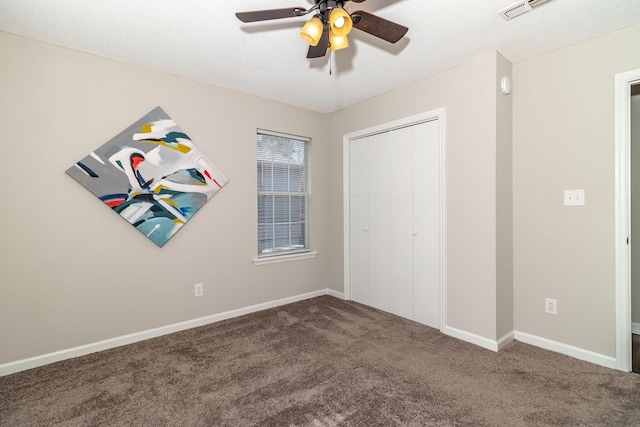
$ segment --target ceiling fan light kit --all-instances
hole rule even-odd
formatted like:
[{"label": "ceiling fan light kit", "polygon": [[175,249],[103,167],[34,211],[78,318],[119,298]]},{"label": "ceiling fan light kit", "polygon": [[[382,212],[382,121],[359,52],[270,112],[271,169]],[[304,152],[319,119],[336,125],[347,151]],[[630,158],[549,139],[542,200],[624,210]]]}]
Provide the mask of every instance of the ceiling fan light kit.
[{"label": "ceiling fan light kit", "polygon": [[304,25],[300,33],[301,38],[308,44],[312,46],[317,46],[321,38],[324,28],[324,24],[318,16],[314,16]]},{"label": "ceiling fan light kit", "polygon": [[331,51],[334,51],[343,49],[348,47],[349,45],[348,39],[346,35],[344,36],[340,36],[336,35],[333,33],[331,33],[329,38]]},{"label": "ceiling fan light kit", "polygon": [[330,14],[330,24],[331,32],[336,36],[347,36],[351,30],[353,26],[353,22],[350,16],[346,10],[341,7],[335,7]]},{"label": "ceiling fan light kit", "polygon": [[317,58],[325,56],[328,50],[334,51],[346,48],[350,45],[347,36],[353,28],[360,30],[391,43],[396,43],[406,34],[408,28],[393,22],[361,10],[350,13],[343,6],[349,1],[356,3],[361,3],[367,0],[314,0],[314,5],[308,9],[297,7],[241,12],[235,13],[238,19],[246,23],[302,16],[315,12],[314,16],[304,24],[300,32],[301,38],[310,45],[307,58]]}]

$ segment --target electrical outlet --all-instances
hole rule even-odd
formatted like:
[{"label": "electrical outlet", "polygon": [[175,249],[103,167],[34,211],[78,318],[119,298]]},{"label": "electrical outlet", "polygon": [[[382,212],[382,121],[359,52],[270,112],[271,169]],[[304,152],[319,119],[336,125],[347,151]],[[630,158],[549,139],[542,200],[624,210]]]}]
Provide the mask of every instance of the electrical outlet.
[{"label": "electrical outlet", "polygon": [[194,295],[195,297],[199,297],[203,296],[203,283],[199,283],[194,285]]},{"label": "electrical outlet", "polygon": [[557,315],[557,299],[547,298],[545,300],[545,313],[551,314],[553,315]]}]

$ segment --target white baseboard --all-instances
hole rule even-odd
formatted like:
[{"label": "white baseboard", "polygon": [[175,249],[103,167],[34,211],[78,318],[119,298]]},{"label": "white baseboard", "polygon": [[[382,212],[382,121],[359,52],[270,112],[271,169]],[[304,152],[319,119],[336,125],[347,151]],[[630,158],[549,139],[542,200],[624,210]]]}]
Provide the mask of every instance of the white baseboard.
[{"label": "white baseboard", "polygon": [[[448,335],[493,351],[499,351],[515,339],[521,342],[532,345],[552,351],[613,369],[616,369],[616,358],[604,355],[580,348],[522,332],[512,331],[501,338],[497,340],[493,340],[451,327],[447,326],[441,331]],[[640,334],[640,324],[634,324],[633,328],[637,328]]]},{"label": "white baseboard", "polygon": [[515,331],[514,335],[516,340],[542,348],[556,352],[599,365],[611,368],[616,370],[616,358],[604,355],[587,350],[551,340],[522,332]]},{"label": "white baseboard", "polygon": [[515,340],[515,331],[510,331],[510,332],[506,334],[501,338],[497,340],[497,343],[498,351],[502,350],[505,347],[510,343]]},{"label": "white baseboard", "polygon": [[479,346],[492,351],[496,352],[513,340],[513,333],[507,334],[499,340],[493,340],[472,333],[448,326],[446,326],[441,330],[445,334],[453,337]]},{"label": "white baseboard", "polygon": [[3,364],[0,364],[0,376],[4,376],[40,366],[105,350],[142,341],[192,328],[201,326],[283,305],[325,295],[329,295],[344,300],[344,294],[331,289],[321,290],[246,307],[165,326],[109,339],[89,344]]},{"label": "white baseboard", "polygon": [[345,295],[343,292],[339,292],[332,289],[328,288],[326,294],[330,296],[332,296],[339,299],[345,300]]},{"label": "white baseboard", "polygon": [[632,333],[635,334],[639,334],[640,336],[640,323],[632,323]]}]

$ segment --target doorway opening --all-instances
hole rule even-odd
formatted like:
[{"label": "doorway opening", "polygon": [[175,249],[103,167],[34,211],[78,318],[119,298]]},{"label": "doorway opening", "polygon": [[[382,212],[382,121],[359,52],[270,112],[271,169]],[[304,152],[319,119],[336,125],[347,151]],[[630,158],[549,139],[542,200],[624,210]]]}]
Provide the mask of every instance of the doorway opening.
[{"label": "doorway opening", "polygon": [[636,373],[640,373],[640,236],[639,232],[640,228],[640,84],[633,84],[630,89],[630,170],[631,176],[630,183],[631,199],[630,203],[631,211],[631,237],[630,241],[631,259],[631,313],[632,347],[631,370]]},{"label": "doorway opening", "polygon": [[[616,219],[615,224],[616,232],[615,236],[616,244],[616,369],[626,372],[632,371],[633,350],[632,317],[632,248],[631,244],[632,238],[632,156],[631,124],[632,122],[631,107],[632,90],[637,91],[634,87],[640,85],[640,69],[615,75],[615,95],[616,101],[615,108],[616,172]],[[640,242],[640,233],[637,238]]]}]

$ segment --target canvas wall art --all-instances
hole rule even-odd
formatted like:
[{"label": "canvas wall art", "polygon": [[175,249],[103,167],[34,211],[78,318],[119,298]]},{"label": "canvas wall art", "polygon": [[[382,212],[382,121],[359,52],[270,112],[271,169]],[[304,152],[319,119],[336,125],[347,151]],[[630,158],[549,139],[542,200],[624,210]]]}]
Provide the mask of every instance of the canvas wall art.
[{"label": "canvas wall art", "polygon": [[229,179],[193,144],[191,138],[158,106],[139,120],[68,169],[67,173],[161,248]]}]

